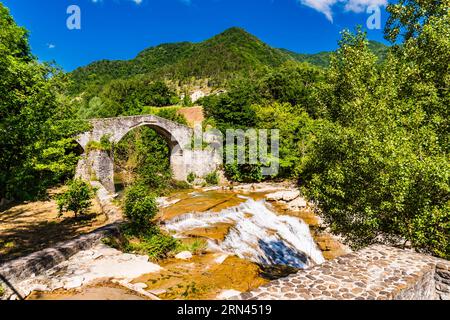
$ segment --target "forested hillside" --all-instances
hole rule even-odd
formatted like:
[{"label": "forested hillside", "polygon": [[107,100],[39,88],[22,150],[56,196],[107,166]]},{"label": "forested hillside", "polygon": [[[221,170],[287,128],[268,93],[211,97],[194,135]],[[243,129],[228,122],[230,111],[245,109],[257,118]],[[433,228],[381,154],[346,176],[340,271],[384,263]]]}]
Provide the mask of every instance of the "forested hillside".
[{"label": "forested hillside", "polygon": [[[317,66],[324,67],[329,67],[331,60],[332,52],[328,52],[326,51],[315,54],[305,54],[297,53],[284,49],[279,49],[292,56],[296,60],[300,62],[306,62]],[[389,47],[379,42],[370,40],[368,44],[368,48],[369,48],[371,52],[375,54],[380,62],[383,61],[386,57]]]},{"label": "forested hillside", "polygon": [[[184,80],[192,78],[208,79],[211,86],[218,85],[223,85],[226,80],[232,79],[239,75],[254,75],[261,71],[279,66],[287,61],[307,62],[320,67],[328,67],[330,60],[331,52],[324,52],[316,54],[298,54],[288,50],[272,48],[254,36],[242,29],[236,27],[227,30],[220,34],[200,43],[193,43],[185,42],[161,45],[147,49],[138,54],[136,58],[126,61],[114,61],[104,60],[93,63],[85,67],[79,68],[71,73],[73,84],[71,89],[73,93],[80,93],[88,87],[94,85],[103,85],[114,79],[122,79],[143,75],[147,78],[158,79]],[[388,47],[380,43],[371,41],[369,46],[379,58],[384,59]]]}]

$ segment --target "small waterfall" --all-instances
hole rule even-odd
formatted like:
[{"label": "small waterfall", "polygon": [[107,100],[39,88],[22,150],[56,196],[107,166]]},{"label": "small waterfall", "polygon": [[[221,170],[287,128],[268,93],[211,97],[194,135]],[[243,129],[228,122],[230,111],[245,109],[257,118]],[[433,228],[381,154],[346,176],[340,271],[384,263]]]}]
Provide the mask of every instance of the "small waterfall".
[{"label": "small waterfall", "polygon": [[165,228],[179,235],[183,232],[200,228],[207,228],[222,223],[233,224],[224,241],[216,243],[209,241],[210,248],[236,255],[241,258],[268,265],[286,265],[298,268],[306,268],[314,264],[319,264],[325,261],[320,251],[312,238],[308,225],[296,217],[277,215],[268,208],[263,200],[257,201],[247,197],[247,201],[238,206],[226,209],[218,213],[191,213],[177,217],[165,223]]}]

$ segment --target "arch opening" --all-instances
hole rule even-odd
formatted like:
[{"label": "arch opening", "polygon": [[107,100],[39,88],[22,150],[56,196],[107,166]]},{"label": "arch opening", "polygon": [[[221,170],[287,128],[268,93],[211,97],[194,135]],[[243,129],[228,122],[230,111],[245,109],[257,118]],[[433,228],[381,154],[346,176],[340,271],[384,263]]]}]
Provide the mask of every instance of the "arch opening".
[{"label": "arch opening", "polygon": [[142,182],[157,193],[161,192],[172,184],[173,180],[172,166],[171,159],[174,154],[182,155],[182,150],[177,142],[171,134],[162,127],[151,124],[143,123],[129,129],[125,135],[114,145],[113,155],[114,165],[114,185],[116,190],[119,194],[128,186],[137,181]]}]

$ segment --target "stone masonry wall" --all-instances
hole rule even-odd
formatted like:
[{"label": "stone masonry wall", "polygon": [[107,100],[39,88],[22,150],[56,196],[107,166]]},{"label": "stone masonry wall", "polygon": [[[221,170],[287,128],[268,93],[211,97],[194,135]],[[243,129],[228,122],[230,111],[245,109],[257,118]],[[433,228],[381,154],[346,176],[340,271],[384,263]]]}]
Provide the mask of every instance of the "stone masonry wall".
[{"label": "stone masonry wall", "polygon": [[450,285],[450,261],[443,260],[405,250],[380,245],[376,245],[365,249],[324,263],[307,270],[302,271],[288,277],[274,281],[251,292],[242,294],[236,299],[288,300],[286,299],[313,300],[329,299],[336,300],[371,300],[375,299],[390,300],[415,299],[420,300],[449,299]]},{"label": "stone masonry wall", "polygon": [[80,160],[77,166],[76,173],[76,177],[88,181],[97,181],[101,183],[109,192],[113,193],[115,192],[114,177],[114,161],[111,155],[107,151],[97,150],[90,150],[88,154],[84,154]]},{"label": "stone masonry wall", "polygon": [[449,263],[445,262],[442,262],[437,264],[435,275],[436,288],[436,292],[439,299],[442,300],[450,300],[450,267]]}]

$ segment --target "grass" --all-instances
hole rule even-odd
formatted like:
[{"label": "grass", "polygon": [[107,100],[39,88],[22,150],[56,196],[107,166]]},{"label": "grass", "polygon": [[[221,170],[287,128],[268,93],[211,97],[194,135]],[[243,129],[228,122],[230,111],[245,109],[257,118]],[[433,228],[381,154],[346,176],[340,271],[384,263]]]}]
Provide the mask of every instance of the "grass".
[{"label": "grass", "polygon": [[194,241],[190,242],[181,242],[178,246],[176,250],[176,254],[177,253],[185,251],[188,251],[195,255],[198,255],[204,253],[207,248],[207,244],[205,240],[201,239],[195,239]]},{"label": "grass", "polygon": [[136,254],[141,254],[149,256],[150,260],[157,262],[163,259],[184,251],[188,251],[195,255],[203,254],[207,248],[207,242],[203,239],[194,239],[193,241],[185,242],[176,239],[171,236],[166,234],[154,228],[146,234],[139,236],[134,235],[126,230],[123,230],[120,236],[116,237],[109,236],[102,239],[102,243],[108,246],[121,251]]}]

